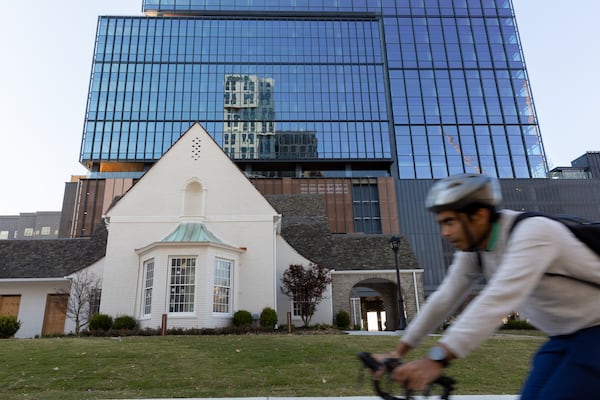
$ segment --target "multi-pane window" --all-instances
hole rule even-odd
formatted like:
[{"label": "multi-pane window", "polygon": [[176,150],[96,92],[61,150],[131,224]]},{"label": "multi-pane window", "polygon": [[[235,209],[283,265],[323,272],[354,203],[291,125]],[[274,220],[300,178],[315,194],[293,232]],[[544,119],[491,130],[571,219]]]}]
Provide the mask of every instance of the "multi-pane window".
[{"label": "multi-pane window", "polygon": [[172,257],[170,260],[169,312],[174,313],[188,313],[194,311],[196,258],[190,257]]},{"label": "multi-pane window", "polygon": [[41,228],[41,235],[44,236],[50,235],[51,231],[51,227],[47,226]]},{"label": "multi-pane window", "polygon": [[232,261],[221,259],[215,259],[215,273],[213,293],[213,312],[218,313],[229,313],[231,309],[232,298],[231,294],[232,286]]},{"label": "multi-pane window", "polygon": [[142,315],[150,315],[151,313],[152,296],[153,292],[154,276],[154,259],[144,261],[143,276],[144,281],[143,296],[143,303],[142,308],[143,310]]},{"label": "multi-pane window", "polygon": [[360,232],[372,234],[382,233],[379,196],[377,183],[355,183],[352,187],[352,193],[354,220],[354,226],[355,232]]},{"label": "multi-pane window", "polygon": [[292,313],[293,317],[301,317],[302,315],[302,306],[301,302],[295,301],[297,300],[292,300]]},{"label": "multi-pane window", "polygon": [[100,305],[101,297],[102,290],[99,288],[93,288],[90,294],[89,307],[89,317],[97,313],[99,313],[100,309]]}]

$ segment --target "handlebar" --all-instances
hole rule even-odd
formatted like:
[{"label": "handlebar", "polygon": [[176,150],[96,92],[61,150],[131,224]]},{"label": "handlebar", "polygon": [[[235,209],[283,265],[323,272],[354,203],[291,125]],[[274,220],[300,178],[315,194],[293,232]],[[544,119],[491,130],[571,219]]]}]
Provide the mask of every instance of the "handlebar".
[{"label": "handlebar", "polygon": [[[369,368],[373,373],[383,368],[389,376],[394,369],[402,364],[402,360],[398,358],[388,358],[380,362],[373,357],[371,353],[365,352],[361,352],[357,354],[364,367]],[[424,393],[425,396],[428,396],[431,388],[435,383],[442,387],[442,393],[439,397],[443,400],[448,400],[451,393],[454,389],[455,379],[448,376],[442,375],[434,381]],[[376,394],[385,400],[413,400],[412,391],[405,389],[405,397],[394,396],[389,392],[384,391],[381,387],[380,380],[372,379]]]}]

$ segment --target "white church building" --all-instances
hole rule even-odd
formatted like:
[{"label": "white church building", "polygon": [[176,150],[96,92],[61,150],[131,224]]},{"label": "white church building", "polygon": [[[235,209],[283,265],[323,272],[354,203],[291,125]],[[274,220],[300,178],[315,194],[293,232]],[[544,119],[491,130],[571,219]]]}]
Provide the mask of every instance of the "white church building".
[{"label": "white church building", "polygon": [[[311,324],[332,324],[337,310],[348,311],[355,326],[366,320],[366,312],[360,308],[361,299],[356,289],[360,287],[375,291],[384,299],[386,315],[398,315],[397,290],[393,256],[388,245],[389,237],[382,235],[337,237],[328,233],[327,223],[315,224],[314,213],[304,229],[297,214],[287,219],[272,205],[278,202],[264,197],[225,153],[200,124],[196,123],[127,191],[104,214],[104,237],[37,241],[1,241],[0,246],[0,314],[16,315],[23,324],[15,337],[30,337],[74,332],[74,322],[66,315],[70,284],[75,276],[83,272],[96,276],[101,282],[100,312],[114,317],[125,315],[134,317],[142,328],[217,328],[231,326],[234,313],[241,309],[258,316],[266,306],[277,311],[279,324],[285,324],[291,315],[293,325],[301,325],[300,317],[293,315],[293,303],[281,290],[283,273],[293,264],[310,265],[319,264],[329,268],[333,280],[311,320]],[[409,319],[416,313],[423,298],[420,270],[407,244],[403,240],[402,283],[406,314]],[[311,213],[310,200],[287,208],[286,213]],[[278,208],[285,209],[288,200],[280,201]]]}]

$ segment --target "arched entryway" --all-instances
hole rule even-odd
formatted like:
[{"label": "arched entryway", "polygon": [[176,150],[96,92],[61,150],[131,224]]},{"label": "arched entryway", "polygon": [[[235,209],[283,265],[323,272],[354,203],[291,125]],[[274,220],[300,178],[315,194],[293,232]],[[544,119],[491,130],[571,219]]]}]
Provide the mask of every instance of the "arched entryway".
[{"label": "arched entryway", "polygon": [[[396,283],[396,272],[392,270],[375,270],[371,271],[332,271],[333,310],[335,315],[340,309],[349,313],[351,321],[351,329],[370,330],[384,330],[393,331],[397,329],[399,320],[398,289]],[[410,321],[418,311],[424,297],[421,279],[422,270],[401,270],[401,284],[405,318]]]},{"label": "arched entryway", "polygon": [[377,331],[392,330],[396,312],[396,308],[392,307],[394,300],[398,296],[393,296],[396,287],[395,283],[379,278],[373,278],[361,282],[352,288],[350,295],[350,303],[352,327],[356,330]]}]

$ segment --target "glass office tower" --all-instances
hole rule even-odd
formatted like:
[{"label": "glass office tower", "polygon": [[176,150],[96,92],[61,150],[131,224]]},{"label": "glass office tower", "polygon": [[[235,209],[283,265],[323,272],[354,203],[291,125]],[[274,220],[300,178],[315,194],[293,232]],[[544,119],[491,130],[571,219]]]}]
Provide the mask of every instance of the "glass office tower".
[{"label": "glass office tower", "polygon": [[[547,169],[510,0],[162,0],[144,0],[145,17],[100,17],[80,159],[97,176],[135,175],[156,161],[192,123],[199,120],[234,160],[249,160],[243,166],[249,173],[274,175],[301,175],[303,159],[318,160],[329,163],[324,176],[390,175],[403,179],[437,178],[464,171],[478,171],[504,178],[546,177]],[[277,144],[291,133],[309,132],[313,147],[306,152]],[[299,164],[286,170],[264,162],[289,159],[291,153]],[[359,165],[368,160],[368,169]]]},{"label": "glass office tower", "polygon": [[432,180],[461,172],[482,172],[505,179],[545,178],[548,170],[510,0],[144,0],[144,16],[105,16],[99,18],[80,159],[91,171],[87,179],[72,187],[62,209],[76,210],[61,230],[70,236],[88,236],[112,198],[134,182],[195,122],[200,122],[263,194],[318,193],[326,198],[331,233],[402,234],[407,237],[423,268],[426,287],[434,287],[443,277],[448,258],[431,217],[422,210],[422,199]]}]

